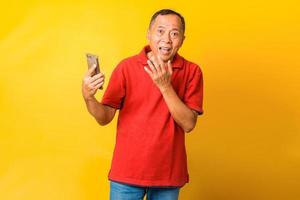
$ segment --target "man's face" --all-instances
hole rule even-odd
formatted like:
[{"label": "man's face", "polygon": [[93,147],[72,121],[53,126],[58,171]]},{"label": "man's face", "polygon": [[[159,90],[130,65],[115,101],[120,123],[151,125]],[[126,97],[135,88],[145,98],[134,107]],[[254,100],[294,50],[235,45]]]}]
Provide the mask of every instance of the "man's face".
[{"label": "man's face", "polygon": [[167,62],[168,60],[172,60],[176,53],[178,51],[182,44],[185,37],[182,28],[181,20],[178,16],[173,14],[168,14],[170,15],[158,15],[154,22],[148,31],[147,36],[148,41],[154,56],[161,59],[163,62]]}]

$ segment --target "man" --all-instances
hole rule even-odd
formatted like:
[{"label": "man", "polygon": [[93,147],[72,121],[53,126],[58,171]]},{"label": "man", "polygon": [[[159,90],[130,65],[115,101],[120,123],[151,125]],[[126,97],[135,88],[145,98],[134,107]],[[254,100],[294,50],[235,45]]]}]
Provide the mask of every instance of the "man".
[{"label": "man", "polygon": [[96,92],[104,83],[105,76],[101,73],[90,77],[95,67],[88,71],[83,80],[82,92],[88,110],[100,125],[105,125],[112,121],[117,109],[119,109],[119,115],[117,128],[116,145],[114,151],[111,168],[108,177],[110,181],[110,200],[119,199],[142,200],[146,194],[148,200],[173,200],[178,199],[179,190],[189,179],[185,146],[185,133],[193,130],[197,120],[197,116],[203,113],[202,107],[203,93],[203,79],[201,69],[195,64],[186,60],[177,53],[184,41],[185,23],[184,18],[177,12],[168,9],[164,9],[155,13],[152,17],[147,34],[149,44],[137,55],[127,58],[120,62],[113,72],[101,102],[98,102],[94,96]]}]

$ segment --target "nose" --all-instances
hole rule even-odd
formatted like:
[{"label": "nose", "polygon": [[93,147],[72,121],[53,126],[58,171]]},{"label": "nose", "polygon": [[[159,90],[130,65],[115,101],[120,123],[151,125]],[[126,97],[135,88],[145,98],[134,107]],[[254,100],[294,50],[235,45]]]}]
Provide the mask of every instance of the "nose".
[{"label": "nose", "polygon": [[164,33],[162,37],[162,41],[166,43],[171,43],[171,40],[170,35],[167,31],[166,33]]}]

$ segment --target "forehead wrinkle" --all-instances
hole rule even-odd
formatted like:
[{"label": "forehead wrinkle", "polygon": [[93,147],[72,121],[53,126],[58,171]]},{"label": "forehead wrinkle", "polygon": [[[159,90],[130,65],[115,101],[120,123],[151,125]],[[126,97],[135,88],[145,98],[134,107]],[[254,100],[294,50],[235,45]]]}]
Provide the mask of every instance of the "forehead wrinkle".
[{"label": "forehead wrinkle", "polygon": [[[170,20],[169,19],[175,19],[176,22],[181,25],[181,21],[177,16],[171,15],[162,15],[158,16],[155,20],[155,22],[158,22],[159,21],[163,23],[170,23]],[[175,20],[171,20],[173,21]]]},{"label": "forehead wrinkle", "polygon": [[167,28],[171,30],[175,30],[178,31],[181,29],[176,26],[177,25],[172,24],[170,25],[157,25],[157,28]]},{"label": "forehead wrinkle", "polygon": [[[175,31],[181,32],[183,27],[182,28],[182,24],[180,20],[176,15],[176,21],[170,22],[170,20],[166,18],[170,18],[170,16],[168,15],[159,15],[150,25],[149,30],[152,31],[150,30],[154,31],[156,29],[161,27],[162,28],[167,29],[172,31],[173,30],[177,30]],[[171,17],[175,17],[173,16],[171,15]],[[169,28],[170,27],[172,28]]]}]

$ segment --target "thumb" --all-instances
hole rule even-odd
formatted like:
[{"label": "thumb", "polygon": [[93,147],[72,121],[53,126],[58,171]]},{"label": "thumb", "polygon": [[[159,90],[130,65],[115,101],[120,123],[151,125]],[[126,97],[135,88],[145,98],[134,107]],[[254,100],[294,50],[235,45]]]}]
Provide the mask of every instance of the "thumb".
[{"label": "thumb", "polygon": [[91,76],[95,70],[96,68],[96,64],[93,64],[91,68],[89,68],[86,74],[86,76]]},{"label": "thumb", "polygon": [[173,72],[173,71],[172,67],[171,62],[169,59],[167,64],[168,66],[168,70],[170,74],[171,76]]}]

